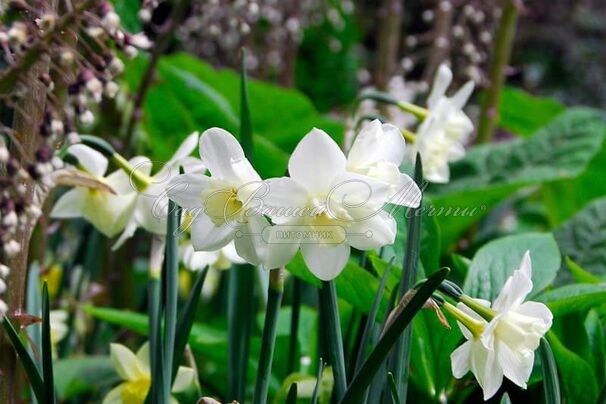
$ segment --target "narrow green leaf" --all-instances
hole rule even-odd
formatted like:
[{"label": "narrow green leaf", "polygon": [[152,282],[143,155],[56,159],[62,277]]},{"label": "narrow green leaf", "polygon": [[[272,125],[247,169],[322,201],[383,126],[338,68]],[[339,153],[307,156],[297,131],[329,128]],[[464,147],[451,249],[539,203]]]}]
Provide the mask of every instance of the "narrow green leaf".
[{"label": "narrow green leaf", "polygon": [[396,383],[393,373],[389,372],[388,372],[387,376],[391,395],[393,404],[400,404],[400,400]]},{"label": "narrow green leaf", "polygon": [[[251,266],[234,267],[230,270],[228,290],[228,329],[229,333],[228,372],[229,399],[234,399],[239,402],[245,401],[245,391],[247,375],[246,371],[247,367],[250,345],[249,337],[254,319],[254,272]],[[240,91],[240,141],[246,156],[252,164],[254,160],[253,132],[248,101],[248,90],[247,85],[245,51],[241,52],[242,57]]]},{"label": "narrow green leaf", "polygon": [[[270,270],[269,278],[268,299],[265,318],[257,376],[253,400],[253,404],[263,404],[267,402],[268,391],[271,374],[272,360],[274,351],[276,336],[276,331],[278,316],[283,294],[284,270],[281,268]],[[296,400],[296,383],[292,383],[295,388],[295,402]],[[289,399],[291,395],[292,386],[289,392]]]},{"label": "narrow green leaf", "polygon": [[179,220],[181,213],[181,208],[173,201],[169,199],[168,211],[166,241],[166,251],[164,268],[165,272],[164,277],[165,283],[164,287],[166,299],[165,308],[164,346],[163,379],[164,381],[163,390],[165,402],[169,402],[172,381],[175,344],[176,336],[178,292],[179,244]]},{"label": "narrow green leaf", "polygon": [[311,399],[310,404],[317,404],[318,400],[321,382],[325,364],[322,358],[320,358],[319,362],[317,375],[316,380],[316,384],[313,391]]},{"label": "narrow green leaf", "polygon": [[335,385],[335,394],[337,401],[343,397],[347,386],[343,342],[340,323],[336,292],[334,281],[322,281],[322,286],[320,290],[320,303],[323,314],[324,330],[326,334],[326,338],[329,360],[333,370]]},{"label": "narrow green leaf", "polygon": [[297,400],[297,396],[298,392],[297,383],[292,383],[289,389],[288,395],[286,400],[286,404],[296,404]]},{"label": "narrow green leaf", "polygon": [[35,396],[39,403],[45,403],[45,391],[44,384],[42,377],[34,360],[21,340],[8,316],[4,316],[3,322],[4,328],[10,340],[20,359],[22,365],[26,373]]},{"label": "narrow green leaf", "polygon": [[[33,262],[29,271],[27,282],[26,309],[29,314],[37,317],[41,317],[41,308],[42,306],[40,284],[40,270],[38,262]],[[41,328],[38,322],[27,327],[27,333],[33,347],[41,347]],[[28,345],[28,350],[34,359],[32,347]],[[35,358],[36,365],[41,369],[41,363]]]},{"label": "narrow green leaf", "polygon": [[292,277],[293,290],[293,294],[291,308],[291,317],[289,343],[289,350],[287,368],[287,373],[290,374],[299,369],[296,363],[298,363],[297,349],[298,345],[298,337],[299,323],[301,304],[301,297],[302,281],[297,277]]},{"label": "narrow green leaf", "polygon": [[44,282],[42,293],[42,344],[41,348],[42,364],[44,387],[44,402],[49,404],[55,402],[54,378],[53,373],[52,352],[52,348],[50,324],[50,311],[48,289],[47,283]]},{"label": "narrow green leaf", "polygon": [[204,267],[198,274],[195,282],[193,286],[189,297],[183,309],[183,313],[180,318],[177,324],[177,330],[179,330],[176,336],[173,362],[172,367],[172,375],[171,386],[174,381],[180,364],[183,358],[189,336],[191,332],[203,285],[208,271],[208,267]]},{"label": "narrow green leaf", "polygon": [[374,301],[368,316],[366,322],[360,342],[355,364],[355,373],[358,371],[366,357],[366,353],[371,336],[375,328],[377,315],[381,302],[382,302],[386,284],[393,265],[394,258],[392,257],[387,268],[384,273],[376,293]]},{"label": "narrow green leaf", "polygon": [[229,342],[228,349],[228,378],[229,400],[235,400],[239,402],[245,402],[245,391],[247,374],[246,370],[249,356],[251,327],[254,320],[254,286],[255,282],[254,267],[247,265],[242,266],[235,266],[230,269],[228,291],[228,338]]},{"label": "narrow green leaf", "polygon": [[[402,299],[408,291],[415,283],[419,258],[420,248],[420,240],[422,215],[419,214],[422,208],[422,200],[419,207],[409,209],[406,247],[402,271],[402,276],[400,285],[398,298]],[[391,367],[394,371],[394,376],[399,397],[402,397],[403,403],[406,402],[408,382],[408,375],[410,356],[412,332],[412,327],[406,328],[397,344],[391,360],[392,362]],[[422,189],[423,173],[421,157],[418,153],[416,157],[414,179],[416,184]]]},{"label": "narrow green leaf", "polygon": [[155,277],[151,277],[148,282],[148,287],[149,303],[148,312],[150,355],[151,381],[150,387],[146,402],[158,403],[158,397],[163,397],[163,357],[161,328],[162,308],[162,297],[160,280]]},{"label": "narrow green leaf", "polygon": [[449,273],[449,268],[442,268],[429,278],[422,284],[409,302],[405,306],[402,301],[400,304],[401,309],[395,316],[377,344],[360,370],[351,382],[345,394],[339,402],[342,404],[353,404],[360,403],[364,396],[365,391],[393,346],[418,312]]},{"label": "narrow green leaf", "polygon": [[541,338],[539,350],[539,354],[541,358],[542,370],[544,387],[545,399],[547,404],[560,404],[561,398],[557,368],[553,354],[549,343],[545,338]]}]

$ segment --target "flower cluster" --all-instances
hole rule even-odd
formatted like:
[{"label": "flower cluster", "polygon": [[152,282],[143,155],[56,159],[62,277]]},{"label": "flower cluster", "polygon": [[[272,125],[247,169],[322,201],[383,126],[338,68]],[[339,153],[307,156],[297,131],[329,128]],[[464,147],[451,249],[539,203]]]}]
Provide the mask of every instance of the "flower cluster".
[{"label": "flower cluster", "polygon": [[[450,179],[449,163],[461,159],[465,153],[465,146],[469,141],[474,128],[473,123],[463,110],[474,89],[474,81],[469,81],[450,97],[445,94],[453,79],[452,70],[445,64],[441,64],[438,69],[425,108],[419,106],[412,103],[415,97],[425,90],[416,83],[404,83],[398,80],[392,80],[394,94],[377,93],[371,90],[364,92],[362,96],[363,100],[360,109],[356,115],[361,117],[372,115],[375,101],[386,102],[391,105],[388,111],[393,122],[397,122],[399,127],[413,127],[417,125],[415,132],[406,129],[402,129],[410,145],[407,155],[409,161],[413,162],[417,152],[421,155],[425,180],[436,183],[447,183]],[[352,138],[352,130],[347,137]]]},{"label": "flower cluster", "polygon": [[396,230],[395,220],[382,208],[387,202],[405,206],[419,206],[421,191],[411,178],[398,170],[405,153],[405,142],[399,130],[394,126],[373,121],[360,131],[348,155],[344,155],[335,142],[323,131],[315,128],[303,138],[293,152],[289,162],[289,177],[262,180],[245,156],[237,140],[228,132],[217,128],[209,129],[200,136],[200,158],[210,173],[210,177],[197,173],[179,175],[169,182],[168,193],[170,198],[193,215],[191,223],[191,240],[195,250],[210,251],[219,249],[234,241],[237,254],[250,263],[271,269],[280,267],[289,262],[300,248],[309,270],[320,279],[327,280],[334,278],[341,272],[348,260],[351,246],[363,250],[375,249],[394,242]]},{"label": "flower cluster", "polygon": [[551,312],[544,304],[530,301],[524,301],[533,288],[530,252],[526,251],[519,268],[507,279],[501,292],[492,304],[487,301],[457,294],[456,298],[460,301],[456,307],[446,304],[444,308],[458,320],[458,324],[467,341],[455,350],[451,356],[453,376],[460,379],[471,370],[484,392],[484,399],[487,400],[496,394],[505,377],[522,388],[526,388],[534,363],[534,351],[538,348],[541,339],[551,327],[553,317]]}]

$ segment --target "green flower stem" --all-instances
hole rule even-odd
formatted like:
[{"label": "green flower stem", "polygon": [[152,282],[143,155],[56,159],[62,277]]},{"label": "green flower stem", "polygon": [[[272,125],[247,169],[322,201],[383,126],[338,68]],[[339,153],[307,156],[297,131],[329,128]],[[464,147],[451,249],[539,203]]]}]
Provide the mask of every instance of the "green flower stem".
[{"label": "green flower stem", "polygon": [[462,324],[472,333],[475,338],[478,338],[482,333],[484,329],[484,325],[480,321],[473,318],[450,303],[446,301],[443,306],[446,312],[453,316],[454,318]]},{"label": "green flower stem", "polygon": [[113,162],[126,173],[129,175],[138,192],[142,192],[151,184],[153,180],[148,176],[139,171],[128,162],[124,157],[117,153],[115,153],[111,156],[112,162]]},{"label": "green flower stem", "polygon": [[478,314],[487,321],[491,321],[495,317],[496,313],[494,310],[481,304],[476,300],[467,295],[463,295],[458,299],[467,306]]},{"label": "green flower stem", "polygon": [[421,120],[423,120],[428,116],[429,112],[427,109],[421,107],[414,104],[402,101],[396,102],[396,106],[402,110],[409,113],[413,115],[417,118]]},{"label": "green flower stem", "polygon": [[402,134],[405,140],[409,143],[414,144],[416,141],[416,135],[415,133],[404,128],[405,129],[401,129]]},{"label": "green flower stem", "polygon": [[169,199],[167,225],[165,266],[164,281],[165,300],[166,299],[165,307],[164,352],[163,374],[164,386],[164,396],[167,403],[170,398],[170,394],[172,382],[172,374],[175,349],[177,317],[178,289],[179,249],[179,221],[181,214],[181,209],[171,200]]},{"label": "green flower stem", "polygon": [[437,271],[420,286],[412,298],[406,305],[404,301],[401,302],[391,323],[385,331],[373,350],[351,382],[345,394],[339,401],[340,404],[357,404],[363,402],[366,390],[383,364],[387,356],[401,336],[404,331],[409,325],[414,317],[422,308],[425,303],[449,273],[449,268],[443,268]]},{"label": "green flower stem", "polygon": [[328,352],[329,361],[333,368],[335,397],[338,402],[343,396],[347,387],[345,362],[344,357],[343,341],[341,331],[336,292],[334,281],[322,281],[322,285],[320,291],[321,297],[320,302],[323,313],[323,318],[325,322],[324,327]]},{"label": "green flower stem", "polygon": [[253,401],[254,404],[263,404],[267,402],[268,390],[271,373],[273,355],[275,346],[277,322],[284,289],[284,268],[278,268],[270,271],[269,277],[268,298],[261,347],[257,376]]}]

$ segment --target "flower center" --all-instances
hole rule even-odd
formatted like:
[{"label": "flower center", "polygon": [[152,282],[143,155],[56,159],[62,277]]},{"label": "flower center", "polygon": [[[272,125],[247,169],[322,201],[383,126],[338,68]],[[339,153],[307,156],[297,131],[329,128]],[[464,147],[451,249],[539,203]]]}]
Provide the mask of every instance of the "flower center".
[{"label": "flower center", "polygon": [[139,404],[144,404],[151,383],[149,378],[139,378],[139,379],[132,381],[125,382],[123,386],[121,397],[124,403]]},{"label": "flower center", "polygon": [[237,197],[237,190],[232,188],[230,189],[224,189],[216,191],[208,195],[204,200],[205,212],[209,217],[215,226],[219,227],[226,223],[235,219],[237,215],[242,212],[243,204]]}]

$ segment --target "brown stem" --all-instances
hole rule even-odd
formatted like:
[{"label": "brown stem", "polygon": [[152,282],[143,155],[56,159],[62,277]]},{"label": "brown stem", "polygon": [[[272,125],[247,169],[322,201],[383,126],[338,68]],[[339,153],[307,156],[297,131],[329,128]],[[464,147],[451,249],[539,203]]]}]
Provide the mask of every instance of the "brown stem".
[{"label": "brown stem", "polygon": [[[430,83],[438,67],[448,56],[450,49],[449,44],[447,40],[450,36],[450,32],[452,27],[453,11],[453,7],[445,9],[437,5],[434,11],[435,16],[434,40],[428,57],[428,61],[424,71],[424,78],[425,82]],[[445,39],[444,43],[441,39]]]},{"label": "brown stem", "polygon": [[494,48],[489,70],[489,79],[490,83],[486,92],[486,96],[482,106],[478,131],[477,143],[486,143],[492,141],[493,136],[499,119],[498,112],[501,92],[505,79],[505,71],[509,63],[516,29],[517,18],[519,11],[513,0],[505,0],[505,3],[497,32],[495,37]]},{"label": "brown stem", "polygon": [[396,70],[401,33],[403,2],[402,0],[385,0],[380,11],[381,15],[378,36],[378,51],[376,75],[376,85],[381,90],[386,90],[389,81]]},{"label": "brown stem", "polygon": [[135,126],[142,116],[142,106],[146,95],[153,82],[155,71],[160,58],[164,53],[169,45],[172,34],[184,18],[187,7],[188,1],[182,0],[176,0],[174,10],[168,21],[162,27],[153,47],[148,64],[133,99],[133,105],[131,113],[128,120],[124,134],[123,151],[127,150],[131,147],[133,140]]},{"label": "brown stem", "polygon": [[[42,140],[39,131],[44,115],[46,96],[46,88],[38,79],[40,74],[48,71],[48,58],[43,56],[27,70],[23,77],[28,84],[28,91],[19,101],[14,113],[13,127],[17,140],[26,155],[19,156],[22,162],[35,160],[35,154]],[[11,271],[7,280],[8,288],[5,296],[10,313],[20,312],[23,308],[28,265],[29,243],[35,223],[31,222],[17,231],[15,239],[21,246],[21,250],[16,256],[5,260]],[[10,404],[14,403],[21,391],[18,387],[18,376],[15,353],[11,344],[3,337],[0,341],[0,362],[2,369],[2,377],[0,377],[0,402]],[[27,189],[25,196],[30,202],[34,195],[34,183],[30,180],[26,180],[25,185]]]}]

